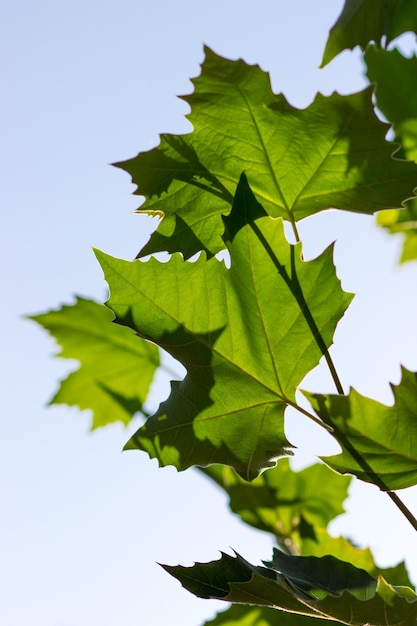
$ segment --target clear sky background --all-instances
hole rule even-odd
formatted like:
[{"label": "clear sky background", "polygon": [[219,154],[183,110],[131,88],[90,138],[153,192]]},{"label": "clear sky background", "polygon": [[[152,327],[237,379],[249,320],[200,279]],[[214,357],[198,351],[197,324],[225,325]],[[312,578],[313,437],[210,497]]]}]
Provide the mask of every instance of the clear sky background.
[{"label": "clear sky background", "polygon": [[[204,42],[221,55],[234,59],[241,57],[271,73],[273,90],[284,93],[293,106],[307,107],[317,91],[351,93],[366,85],[358,53],[344,53],[323,70],[318,70],[328,31],[341,11],[343,0],[259,0],[255,3],[235,0],[190,1],[94,0],[4,0],[1,10],[1,179],[1,383],[2,403],[0,451],[2,512],[0,518],[0,623],[12,626],[198,626],[226,604],[195,599],[155,563],[183,564],[218,559],[218,550],[235,549],[253,563],[271,557],[270,537],[251,530],[228,513],[225,496],[195,471],[178,474],[171,468],[161,470],[143,453],[121,453],[122,446],[137,425],[127,430],[116,425],[90,433],[89,413],[63,407],[45,408],[60,379],[75,365],[51,358],[56,347],[43,331],[22,317],[72,302],[74,294],[103,299],[107,291],[91,249],[92,245],[116,256],[132,260],[155,224],[132,213],[139,203],[127,174],[108,165],[156,146],[160,132],[188,132],[187,107],[176,95],[191,92],[189,78],[199,74]],[[375,227],[371,217],[336,212],[323,214],[300,224],[308,259],[336,239],[336,267],[345,289],[358,294],[337,332],[333,355],[345,386],[388,403],[392,398],[388,382],[399,383],[400,363],[411,369],[417,368],[417,262],[399,268],[400,242]],[[406,558],[411,575],[417,581],[416,534],[383,494],[370,486],[357,484],[347,505],[349,513],[332,524],[333,533],[345,533],[361,545],[371,545],[381,566]],[[287,436],[301,448],[294,467],[314,461],[314,455],[335,451],[334,446],[296,416],[290,415]],[[302,383],[313,391],[333,391],[320,369]],[[153,407],[165,396],[167,381],[159,379],[153,390]],[[404,499],[417,514],[417,490],[402,491]]]}]

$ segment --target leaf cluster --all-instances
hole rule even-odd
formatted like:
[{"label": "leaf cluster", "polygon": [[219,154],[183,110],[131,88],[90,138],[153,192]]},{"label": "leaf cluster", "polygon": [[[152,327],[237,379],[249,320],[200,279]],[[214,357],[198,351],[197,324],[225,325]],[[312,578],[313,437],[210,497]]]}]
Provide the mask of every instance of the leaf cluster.
[{"label": "leaf cluster", "polygon": [[[242,61],[228,61],[207,48],[200,76],[193,80],[194,93],[183,98],[191,107],[192,132],[186,135],[162,135],[159,146],[117,166],[128,172],[144,200],[137,212],[160,217],[159,226],[133,262],[95,251],[111,293],[105,306],[79,297],[74,305],[32,317],[54,335],[62,347],[61,357],[79,360],[82,366],[63,381],[52,402],[70,404],[93,411],[93,428],[117,421],[127,423],[139,412],[145,420],[124,448],[145,451],[161,465],[172,465],[182,471],[194,465],[228,494],[231,510],[247,524],[274,536],[277,544],[272,560],[256,567],[237,555],[190,567],[163,567],[198,597],[223,599],[233,604],[210,625],[276,626],[335,621],[345,624],[409,625],[417,623],[417,599],[403,564],[381,571],[369,550],[358,550],[346,537],[332,538],[326,527],[341,512],[352,475],[387,492],[417,531],[417,522],[394,491],[417,484],[417,374],[403,369],[401,382],[395,387],[392,407],[343,388],[330,352],[335,332],[353,297],[343,290],[335,270],[332,246],[311,261],[305,261],[297,223],[327,209],[379,215],[378,221],[392,231],[407,233],[402,261],[416,258],[417,113],[416,60],[382,48],[403,32],[417,29],[415,1],[347,0],[325,48],[323,66],[344,49],[361,45],[371,86],[358,94],[320,96],[304,109],[293,108],[282,94],[273,94],[267,73]],[[290,467],[291,444],[285,433],[286,408],[293,407],[332,434],[342,452],[297,473]],[[144,408],[162,353],[168,353],[186,369],[184,378],[172,381],[170,394],[153,413]],[[303,392],[309,408],[297,398],[303,380],[322,360],[327,366],[337,391],[334,395]],[[373,97],[380,112],[393,124],[396,144],[386,139],[388,127],[375,112]],[[159,261],[156,252],[169,252],[168,262]],[[292,231],[292,244],[286,236],[287,225]]]}]

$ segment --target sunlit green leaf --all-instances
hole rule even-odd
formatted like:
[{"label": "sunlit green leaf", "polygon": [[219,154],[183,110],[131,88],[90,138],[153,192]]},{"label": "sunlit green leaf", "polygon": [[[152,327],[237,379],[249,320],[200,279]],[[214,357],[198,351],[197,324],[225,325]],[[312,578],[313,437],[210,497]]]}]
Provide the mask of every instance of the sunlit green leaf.
[{"label": "sunlit green leaf", "polygon": [[417,32],[417,0],[345,0],[345,4],[341,14],[331,30],[326,46],[322,62],[322,68],[341,52],[346,49],[352,49],[359,45],[364,49],[369,42],[374,41],[379,45],[384,38],[386,45],[402,33],[409,31]]},{"label": "sunlit green leaf", "polygon": [[208,261],[202,256],[195,262],[186,262],[181,255],[173,255],[166,264],[156,260],[128,262],[97,253],[110,288],[109,306],[115,312],[118,323],[130,326],[140,335],[157,343],[187,368],[187,375],[183,381],[172,383],[171,396],[132,438],[126,447],[144,449],[162,464],[172,464],[179,469],[197,465],[220,463],[232,466],[246,479],[253,479],[265,468],[274,466],[277,458],[290,453],[290,446],[284,433],[284,411],[287,405],[294,402],[296,388],[307,373],[317,365],[323,353],[331,343],[336,326],[352,297],[342,291],[334,270],[331,247],[315,260],[308,262],[301,260],[301,245],[292,246],[285,239],[282,221],[265,216],[240,228],[238,214],[259,214],[261,209],[243,176],[236,193],[236,200],[229,220],[227,244],[231,259],[230,269],[215,257]]},{"label": "sunlit green leaf", "polygon": [[394,405],[387,406],[361,395],[352,389],[348,396],[341,396],[305,393],[318,415],[328,424],[335,426],[335,435],[344,450],[341,454],[322,459],[331,467],[342,474],[353,474],[362,480],[376,484],[384,489],[395,490],[408,487],[417,484],[417,375],[403,368],[401,383],[397,386],[392,386],[394,394]]},{"label": "sunlit green leaf", "polygon": [[138,211],[165,216],[158,229],[141,252],[141,256],[161,250],[180,251],[188,258],[201,249],[212,255],[224,247],[221,215],[230,211],[236,186],[243,170],[247,174],[257,197],[269,215],[293,222],[328,208],[335,208],[370,214],[383,209],[400,208],[404,200],[412,195],[417,183],[417,166],[390,158],[394,147],[384,140],[388,128],[378,120],[373,109],[370,89],[349,96],[333,95],[326,97],[319,94],[311,105],[302,111],[292,107],[283,96],[272,93],[268,75],[257,66],[251,66],[242,61],[228,61],[207,49],[201,76],[193,81],[195,92],[184,98],[193,109],[188,117],[194,128],[193,132],[182,136],[162,135],[160,146],[118,165],[130,173],[138,188],[137,193],[147,198]]},{"label": "sunlit green leaf", "polygon": [[59,390],[51,400],[51,404],[65,404],[91,410],[93,417],[92,429],[117,421],[127,424],[135,412],[140,411],[146,399],[155,371],[159,365],[159,353],[154,345],[134,335],[132,331],[112,323],[113,315],[106,307],[93,301],[78,297],[74,305],[64,306],[61,309],[30,317],[51,333],[63,349],[57,354],[63,358],[79,360],[81,366],[61,382]]},{"label": "sunlit green leaf", "polygon": [[[377,581],[364,570],[330,556],[320,558],[290,556],[274,550],[273,569],[268,562],[266,567],[253,566],[237,554],[234,558],[223,553],[220,560],[205,564],[197,563],[193,567],[163,566],[165,570],[178,579],[187,590],[202,598],[215,598],[234,603],[261,606],[308,617],[326,618],[346,624],[377,626],[414,626],[417,615],[417,597],[411,588],[403,587],[392,587],[381,578]],[[295,622],[290,621],[287,626],[295,626]]]}]

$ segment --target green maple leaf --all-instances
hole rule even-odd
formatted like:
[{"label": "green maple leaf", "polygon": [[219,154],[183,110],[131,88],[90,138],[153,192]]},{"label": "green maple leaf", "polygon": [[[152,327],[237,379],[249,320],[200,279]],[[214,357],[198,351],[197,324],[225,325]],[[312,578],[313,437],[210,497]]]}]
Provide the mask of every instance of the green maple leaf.
[{"label": "green maple leaf", "polygon": [[323,353],[331,344],[335,328],[352,297],[342,291],[334,270],[331,247],[314,261],[302,262],[300,243],[293,247],[285,239],[282,220],[264,216],[244,226],[242,216],[263,214],[243,175],[227,225],[227,244],[231,260],[230,269],[215,257],[207,261],[203,255],[195,262],[186,262],[181,255],[173,255],[166,264],[156,260],[128,262],[96,252],[110,287],[109,307],[115,312],[117,322],[131,327],[140,335],[157,343],[185,366],[188,373],[182,382],[173,382],[170,397],[132,438],[126,447],[145,450],[163,465],[172,464],[179,469],[214,463],[230,465],[246,479],[253,479],[265,468],[273,466],[279,456],[290,454],[290,446],[284,434],[284,412],[287,404],[294,404],[296,388],[307,373],[317,365]]},{"label": "green maple leaf", "polygon": [[156,346],[139,338],[127,329],[112,323],[113,315],[106,307],[93,301],[78,297],[75,304],[30,317],[51,333],[62,348],[58,355],[64,358],[79,360],[81,367],[60,383],[60,388],[49,403],[54,404],[65,404],[91,410],[93,416],[92,429],[118,421],[127,424],[135,413],[142,410],[142,406],[146,399],[155,372],[159,365],[159,354]]},{"label": "green maple leaf", "polygon": [[145,196],[145,202],[137,211],[165,216],[160,225],[140,253],[141,256],[162,250],[182,252],[186,258],[203,249],[210,255],[224,249],[222,215],[230,211],[236,186],[243,170],[253,182],[253,190],[269,215],[290,221],[295,226],[295,221],[329,208],[335,208],[370,214],[383,209],[400,208],[403,200],[413,195],[417,180],[417,166],[391,158],[393,146],[384,140],[388,128],[376,118],[372,103],[372,89],[348,96],[336,94],[326,97],[319,94],[311,105],[302,111],[292,107],[283,96],[272,93],[268,75],[257,66],[247,65],[243,60],[229,61],[207,49],[201,76],[194,80],[195,93],[183,98],[193,109],[188,117],[194,128],[193,132],[183,136],[162,135],[160,146],[117,165],[131,174],[134,183],[138,185],[137,194]]},{"label": "green maple leaf", "polygon": [[362,480],[375,484],[386,490],[395,490],[412,486],[417,484],[417,375],[403,368],[401,384],[392,387],[395,401],[393,406],[387,406],[361,395],[352,389],[348,396],[323,395],[304,392],[317,413],[328,424],[332,424],[335,429],[335,435],[342,447],[342,454],[323,458],[326,463],[336,471],[355,475]]},{"label": "green maple leaf", "polygon": [[206,473],[225,489],[229,496],[231,510],[240,516],[244,522],[259,529],[273,533],[278,541],[290,539],[301,545],[305,537],[310,536],[316,541],[318,528],[325,528],[331,520],[344,512],[343,503],[346,498],[350,479],[343,480],[324,465],[317,464],[300,471],[293,471],[287,459],[282,459],[276,467],[265,472],[249,484],[241,479],[229,467],[213,466],[206,469]]},{"label": "green maple leaf", "polygon": [[385,46],[401,34],[408,31],[417,31],[417,0],[346,0],[341,14],[330,32],[323,57],[322,67],[327,64],[342,51],[346,49],[352,49],[359,45],[363,50],[369,42],[374,41],[379,45],[382,39],[386,38]]},{"label": "green maple leaf", "polygon": [[[398,50],[379,50],[374,46],[368,46],[364,56],[369,80],[375,84],[375,93],[377,106],[389,121],[394,124],[395,140],[401,144],[402,154],[406,159],[417,162],[417,90],[415,86],[417,82],[417,57],[406,58],[402,56]],[[400,233],[404,239],[403,248],[400,263],[417,259],[417,202],[415,199],[406,203],[404,209],[379,212],[376,222],[393,234]],[[395,75],[395,82],[391,79]]]},{"label": "green maple leaf", "polygon": [[[290,556],[275,550],[272,562],[265,562],[266,567],[253,566],[237,554],[234,558],[223,553],[220,560],[209,563],[196,563],[193,567],[163,566],[166,571],[178,579],[185,588],[199,597],[219,599],[234,603],[261,606],[308,618],[325,619],[358,626],[414,626],[417,615],[417,597],[412,589],[405,587],[392,587],[381,576],[377,581],[364,570],[330,556],[318,558]],[[297,621],[282,622],[290,626],[295,626]]]}]

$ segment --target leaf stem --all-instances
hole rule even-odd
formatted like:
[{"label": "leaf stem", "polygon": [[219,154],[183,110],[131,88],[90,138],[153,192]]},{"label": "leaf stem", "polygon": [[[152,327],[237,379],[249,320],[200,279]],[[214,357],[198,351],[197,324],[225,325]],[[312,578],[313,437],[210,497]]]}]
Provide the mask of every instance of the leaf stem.
[{"label": "leaf stem", "polygon": [[[281,264],[275,253],[258,226],[255,222],[250,222],[251,227],[279,273],[296,299],[302,313],[322,354],[325,359],[336,388],[339,395],[345,395],[343,387],[325,342],[315,321],[304,296],[296,271],[295,263],[294,246],[291,246],[291,277],[285,266]],[[371,467],[358,451],[354,448],[348,439],[336,426],[319,419],[295,403],[286,399],[287,404],[296,409],[332,434],[339,443],[348,451],[364,472],[372,484],[376,485],[390,497],[393,502],[417,532],[417,520],[408,508],[402,501],[397,494],[389,489],[380,476],[373,471]],[[297,242],[300,241],[295,223],[291,222]]]},{"label": "leaf stem", "polygon": [[300,243],[301,241],[301,239],[299,235],[297,227],[296,222],[292,216],[291,214],[290,217],[290,221],[291,225],[294,235],[296,243]]},{"label": "leaf stem", "polygon": [[387,491],[387,494],[413,527],[417,532],[417,520],[415,517],[404,503],[395,492],[391,491]]},{"label": "leaf stem", "polygon": [[390,490],[381,477],[373,471],[370,465],[354,447],[344,433],[340,432],[338,428],[332,422],[328,415],[328,423],[327,425],[331,427],[335,438],[346,450],[358,464],[364,472],[370,483],[378,487],[382,491],[386,493],[416,531],[417,531],[417,520],[408,508],[394,491]]},{"label": "leaf stem", "polygon": [[296,403],[292,401],[287,398],[284,398],[285,403],[301,413],[307,417],[331,434],[335,433],[334,432],[334,428],[313,414]]}]

